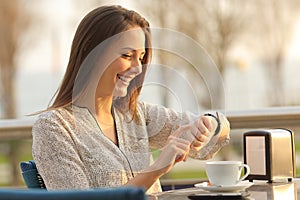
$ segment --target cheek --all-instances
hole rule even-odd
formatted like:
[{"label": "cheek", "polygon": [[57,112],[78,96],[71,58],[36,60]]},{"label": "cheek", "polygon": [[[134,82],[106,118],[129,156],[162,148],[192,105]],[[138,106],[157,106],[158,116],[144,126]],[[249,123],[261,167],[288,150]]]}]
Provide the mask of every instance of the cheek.
[{"label": "cheek", "polygon": [[118,59],[114,61],[110,66],[115,73],[117,73],[125,71],[129,68],[130,68],[130,66],[129,62],[123,59]]}]

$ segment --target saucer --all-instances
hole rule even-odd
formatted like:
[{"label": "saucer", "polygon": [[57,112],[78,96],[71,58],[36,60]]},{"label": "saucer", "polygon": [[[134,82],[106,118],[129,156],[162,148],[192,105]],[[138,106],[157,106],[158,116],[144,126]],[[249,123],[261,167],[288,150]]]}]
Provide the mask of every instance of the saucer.
[{"label": "saucer", "polygon": [[241,191],[253,185],[253,183],[248,181],[243,181],[235,185],[229,186],[220,186],[208,185],[207,182],[195,184],[194,186],[200,189],[201,189],[212,192],[236,192]]}]

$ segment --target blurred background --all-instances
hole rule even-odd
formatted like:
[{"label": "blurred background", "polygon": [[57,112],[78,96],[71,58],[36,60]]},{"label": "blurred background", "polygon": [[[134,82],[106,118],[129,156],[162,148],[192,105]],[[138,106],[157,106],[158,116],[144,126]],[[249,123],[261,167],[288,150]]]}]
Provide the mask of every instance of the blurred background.
[{"label": "blurred background", "polygon": [[[150,22],[152,27],[172,29],[186,35],[203,47],[215,64],[222,79],[222,85],[216,85],[216,91],[220,91],[220,101],[224,102],[221,107],[229,112],[247,113],[249,111],[263,111],[271,108],[282,109],[288,108],[292,110],[300,106],[300,84],[299,80],[300,66],[300,0],[253,0],[249,1],[231,0],[154,0],[150,1],[136,0],[117,1],[91,0],[0,0],[0,120],[4,126],[7,119],[32,120],[33,117],[28,115],[46,108],[59,85],[67,65],[71,44],[76,28],[80,21],[89,11],[98,6],[108,4],[118,4],[130,9],[136,10]],[[22,160],[31,160],[31,139],[19,137],[1,137],[5,133],[0,130],[0,186],[24,186],[17,164]],[[196,92],[196,105],[199,110],[211,110],[211,98],[207,91],[207,85],[194,77],[194,68],[188,63],[180,61],[176,56],[157,51],[155,57],[156,62],[173,67],[187,79]],[[190,160],[186,163],[177,165],[164,179],[191,178],[206,177],[200,169],[201,163]],[[178,109],[175,96],[163,89],[146,87],[142,93],[142,99]],[[244,130],[232,130],[232,143],[218,154],[217,159],[242,159],[241,134]],[[164,84],[174,87],[178,82],[169,74],[150,70],[153,76],[159,76],[162,80],[166,79],[171,80]],[[192,106],[180,104],[180,109],[195,111]],[[193,52],[193,49],[186,49],[187,52]],[[297,139],[297,127],[294,131]],[[178,64],[167,65],[171,62]],[[188,102],[189,96],[185,96]]]}]

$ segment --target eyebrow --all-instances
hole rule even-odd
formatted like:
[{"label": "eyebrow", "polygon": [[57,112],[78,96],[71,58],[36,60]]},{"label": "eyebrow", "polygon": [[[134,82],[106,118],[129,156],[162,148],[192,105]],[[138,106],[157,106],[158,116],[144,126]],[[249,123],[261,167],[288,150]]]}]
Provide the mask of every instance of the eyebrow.
[{"label": "eyebrow", "polygon": [[[122,50],[129,50],[134,52],[138,51],[137,50],[131,47],[123,47]],[[140,53],[144,53],[145,55],[146,51],[147,50],[142,49],[144,50]]]}]

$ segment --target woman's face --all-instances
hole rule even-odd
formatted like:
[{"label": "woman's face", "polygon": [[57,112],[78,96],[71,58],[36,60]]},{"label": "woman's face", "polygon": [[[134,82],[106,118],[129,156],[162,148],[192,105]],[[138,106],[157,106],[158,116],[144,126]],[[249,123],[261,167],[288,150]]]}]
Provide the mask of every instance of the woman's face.
[{"label": "woman's face", "polygon": [[97,97],[109,96],[118,97],[123,97],[127,95],[127,89],[131,81],[142,72],[142,66],[141,62],[145,54],[145,34],[141,28],[134,28],[122,34],[122,35],[113,49],[114,53],[114,60],[108,65],[106,69],[103,73],[99,81],[97,91]]}]

